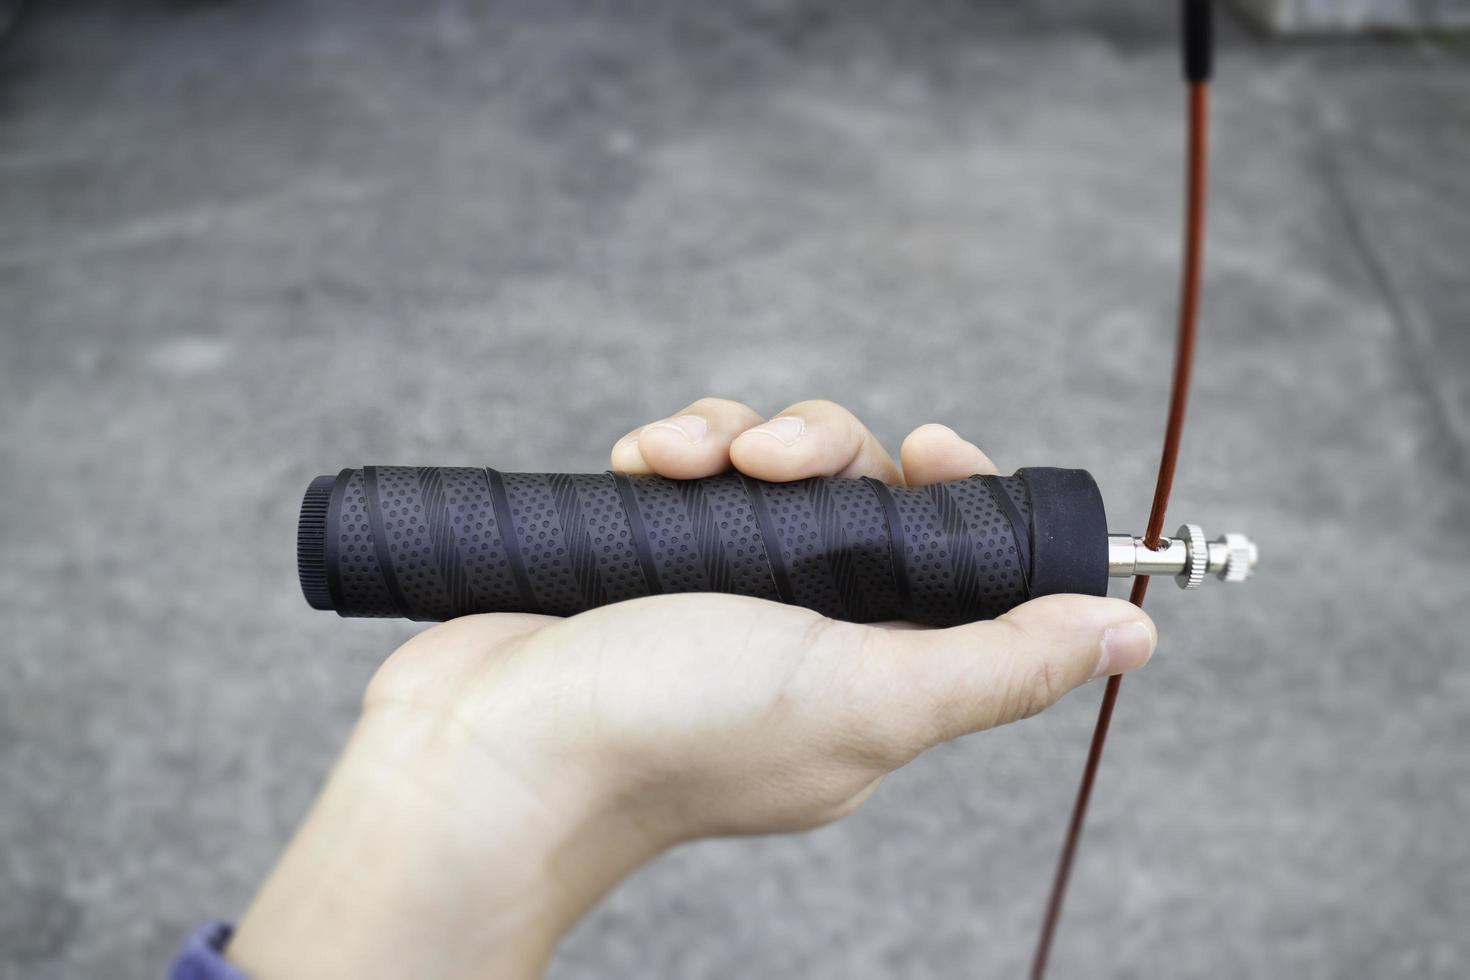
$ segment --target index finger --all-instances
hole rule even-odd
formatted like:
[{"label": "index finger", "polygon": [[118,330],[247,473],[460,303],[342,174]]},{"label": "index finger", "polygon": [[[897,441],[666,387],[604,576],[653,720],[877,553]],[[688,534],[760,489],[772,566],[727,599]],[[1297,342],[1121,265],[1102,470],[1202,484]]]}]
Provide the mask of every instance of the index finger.
[{"label": "index finger", "polygon": [[611,456],[612,469],[629,474],[655,474],[673,479],[696,479],[724,472],[730,468],[729,449],[732,439],[761,420],[761,415],[744,403],[705,396],[665,419],[650,423],[632,431],[614,445]]},{"label": "index finger", "polygon": [[796,403],[766,422],[742,432],[729,447],[730,460],[738,470],[758,479],[774,482],[783,482],[821,476],[853,478],[870,477],[891,484],[904,484],[902,472],[871,432],[851,411],[830,401],[816,400]]}]

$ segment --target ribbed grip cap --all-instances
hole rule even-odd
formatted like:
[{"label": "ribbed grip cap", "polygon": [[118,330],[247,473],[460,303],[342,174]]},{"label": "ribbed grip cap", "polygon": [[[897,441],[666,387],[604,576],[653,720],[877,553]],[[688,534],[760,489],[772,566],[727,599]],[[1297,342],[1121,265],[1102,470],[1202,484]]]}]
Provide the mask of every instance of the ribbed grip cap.
[{"label": "ribbed grip cap", "polygon": [[298,522],[297,541],[298,576],[303,595],[312,607],[319,610],[333,610],[334,606],[326,578],[325,541],[327,516],[336,476],[324,475],[316,478],[310,483],[303,498]]}]

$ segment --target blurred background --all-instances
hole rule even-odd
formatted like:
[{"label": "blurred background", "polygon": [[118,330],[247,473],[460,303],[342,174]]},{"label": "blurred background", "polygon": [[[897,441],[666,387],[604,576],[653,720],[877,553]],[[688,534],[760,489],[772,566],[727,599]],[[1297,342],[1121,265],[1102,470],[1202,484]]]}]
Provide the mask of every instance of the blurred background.
[{"label": "blurred background", "polygon": [[[299,495],[311,476],[365,463],[490,464],[505,470],[602,470],[613,439],[706,393],[741,399],[768,413],[809,396],[847,403],[893,447],[913,425],[941,419],[982,445],[1002,466],[1085,466],[1099,478],[1115,531],[1142,530],[1161,436],[1174,315],[1184,122],[1174,6],[1145,0],[1025,3],[774,0],[590,2],[172,2],[32,2],[0,51],[0,894],[0,975],[25,978],[156,977],[193,924],[237,916],[300,818],[348,729],[367,677],[414,624],[342,620],[307,609],[296,584],[293,541]],[[1462,977],[1470,974],[1470,466],[1470,52],[1466,3],[1253,0],[1221,17],[1203,342],[1171,518],[1251,533],[1264,550],[1259,578],[1241,589],[1152,590],[1162,654],[1124,689],[1053,962],[1053,977]],[[1018,977],[1028,961],[1100,692],[1093,686],[1036,720],[936,749],[899,773],[851,820],[806,836],[702,843],[668,854],[624,886],[564,944],[552,977]]]}]

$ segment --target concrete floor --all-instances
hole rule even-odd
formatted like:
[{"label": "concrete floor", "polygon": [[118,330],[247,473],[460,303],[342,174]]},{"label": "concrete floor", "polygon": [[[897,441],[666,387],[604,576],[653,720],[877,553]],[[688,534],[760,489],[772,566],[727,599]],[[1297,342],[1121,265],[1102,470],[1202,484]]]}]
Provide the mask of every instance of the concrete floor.
[{"label": "concrete floor", "polygon": [[[0,975],[25,978],[155,977],[193,923],[237,915],[313,795],[374,667],[414,626],[340,620],[308,610],[296,588],[292,540],[298,493],[313,474],[374,461],[596,471],[614,437],[705,392],[743,398],[766,410],[813,395],[850,403],[893,445],[915,423],[947,420],[1002,463],[1086,466],[1098,476],[1119,530],[1141,526],[1161,432],[1176,269],[1181,123],[1173,22],[1152,3],[628,3],[316,3],[44,3],[0,64],[0,914]],[[1470,323],[1470,59],[1464,47],[1414,40],[1276,48],[1227,27],[1220,61],[1205,340],[1172,516],[1257,535],[1266,558],[1252,586],[1151,593],[1163,654],[1125,687],[1054,964],[1054,977],[1463,977],[1470,973],[1470,573]],[[937,749],[898,774],[852,819],[809,836],[705,843],[671,853],[628,883],[569,939],[552,977],[1016,977],[1026,964],[1099,692],[1090,688],[1039,719]]]}]

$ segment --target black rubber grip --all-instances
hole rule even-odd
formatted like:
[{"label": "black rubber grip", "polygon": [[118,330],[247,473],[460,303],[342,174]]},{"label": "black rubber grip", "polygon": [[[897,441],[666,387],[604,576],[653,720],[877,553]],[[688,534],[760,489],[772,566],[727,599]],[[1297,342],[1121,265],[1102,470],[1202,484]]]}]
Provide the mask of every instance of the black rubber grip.
[{"label": "black rubber grip", "polygon": [[303,592],[311,606],[353,616],[443,620],[470,613],[512,611],[568,615],[613,602],[659,593],[718,592],[753,596],[807,607],[834,618],[862,622],[902,619],[938,626],[991,618],[1034,596],[1064,591],[1103,595],[1107,585],[1107,528],[1102,500],[1090,475],[1082,471],[1032,467],[1009,477],[981,476],[923,487],[890,487],[873,480],[813,479],[773,485],[733,473],[689,482],[649,476],[503,473],[484,468],[378,466],[347,470],[312,481],[303,500],[298,530],[298,568]]}]

